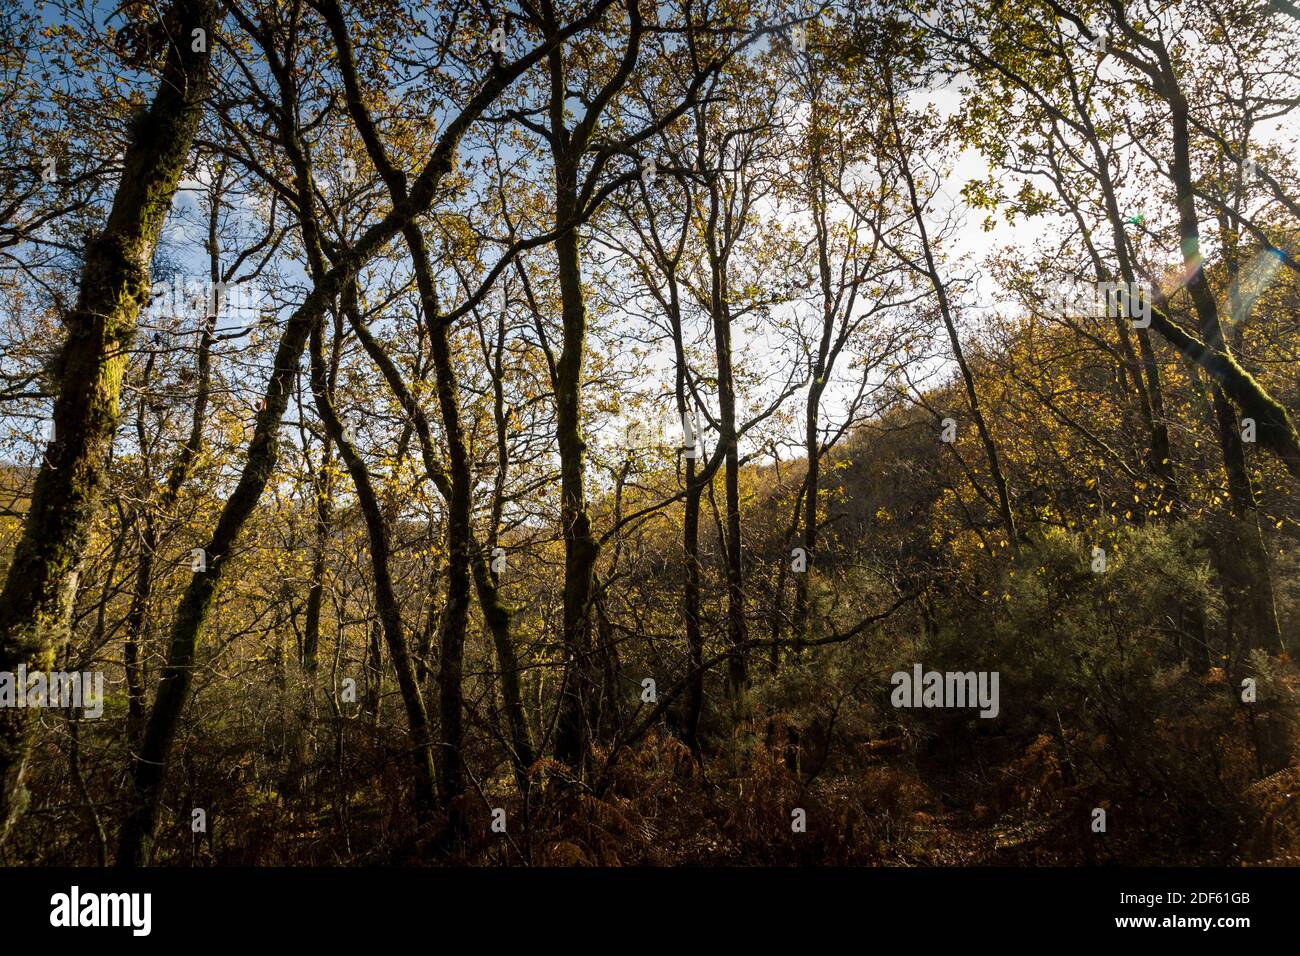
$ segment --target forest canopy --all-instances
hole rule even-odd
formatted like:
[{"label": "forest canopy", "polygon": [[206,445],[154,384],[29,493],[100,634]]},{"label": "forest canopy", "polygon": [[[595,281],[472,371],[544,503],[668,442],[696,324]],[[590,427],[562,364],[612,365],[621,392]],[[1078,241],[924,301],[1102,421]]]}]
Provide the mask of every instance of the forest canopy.
[{"label": "forest canopy", "polygon": [[1285,0],[808,0],[363,0],[0,0],[0,862],[63,865],[1297,863],[1300,845],[1296,646],[1300,617],[1300,10]]}]

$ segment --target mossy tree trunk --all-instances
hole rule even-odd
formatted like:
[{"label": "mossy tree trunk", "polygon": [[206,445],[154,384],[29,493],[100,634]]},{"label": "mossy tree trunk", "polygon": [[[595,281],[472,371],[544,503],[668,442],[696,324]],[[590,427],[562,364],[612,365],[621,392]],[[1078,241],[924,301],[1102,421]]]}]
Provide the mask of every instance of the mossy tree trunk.
[{"label": "mossy tree trunk", "polygon": [[[216,8],[209,0],[177,0],[163,17],[166,32],[176,40],[167,47],[160,81],[151,107],[137,120],[124,156],[122,176],[104,229],[87,244],[77,303],[65,321],[67,333],[55,367],[58,392],[53,412],[54,431],[34,486],[29,511],[0,598],[0,671],[49,669],[54,651],[66,636],[81,563],[118,417],[122,380],[140,311],[149,298],[151,261],[199,124],[207,91]],[[30,744],[31,710],[6,707],[0,714],[0,843],[4,840],[24,805],[22,775]]]}]

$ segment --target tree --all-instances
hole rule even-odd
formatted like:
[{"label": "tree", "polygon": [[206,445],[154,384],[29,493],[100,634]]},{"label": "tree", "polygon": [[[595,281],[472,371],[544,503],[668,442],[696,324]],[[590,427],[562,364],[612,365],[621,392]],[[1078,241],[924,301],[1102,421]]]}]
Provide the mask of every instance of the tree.
[{"label": "tree", "polygon": [[[163,61],[157,93],[148,111],[138,121],[124,159],[123,174],[104,228],[86,249],[78,302],[65,321],[68,332],[56,365],[58,393],[53,412],[54,433],[35,484],[23,534],[10,565],[0,599],[0,668],[11,672],[21,666],[47,670],[59,644],[67,638],[68,617],[107,456],[117,422],[122,371],[138,315],[151,290],[149,265],[198,126],[208,85],[210,49],[216,24],[215,6],[203,0],[177,0],[153,28]],[[23,810],[22,773],[30,741],[28,715],[8,708],[0,717],[0,843]]]}]

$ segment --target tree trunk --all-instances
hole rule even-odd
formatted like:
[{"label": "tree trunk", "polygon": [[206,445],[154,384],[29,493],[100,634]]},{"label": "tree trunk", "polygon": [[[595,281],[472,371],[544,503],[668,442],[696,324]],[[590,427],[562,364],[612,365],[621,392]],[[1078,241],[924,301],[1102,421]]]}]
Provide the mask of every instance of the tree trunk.
[{"label": "tree trunk", "polygon": [[413,798],[417,816],[423,818],[429,815],[435,805],[435,782],[432,732],[406,639],[400,608],[391,576],[389,536],[381,506],[367,467],[347,437],[326,389],[322,344],[323,336],[319,324],[311,334],[314,397],[318,411],[352,478],[369,537],[376,607],[382,632],[396,676],[412,741]]},{"label": "tree trunk", "polygon": [[439,633],[440,654],[438,679],[442,750],[439,763],[440,796],[456,830],[461,824],[455,808],[455,801],[464,793],[466,784],[463,757],[463,656],[470,600],[472,466],[461,419],[447,323],[438,313],[436,296],[423,239],[414,225],[406,229],[406,237],[414,262],[430,336],[438,398],[447,450],[450,475],[450,493],[447,504],[448,540],[447,595]]},{"label": "tree trunk", "polygon": [[[561,469],[561,519],[565,553],[565,575],[563,599],[563,639],[566,652],[566,671],[561,693],[555,745],[557,757],[573,769],[585,767],[591,714],[598,683],[591,657],[590,605],[598,546],[591,529],[585,494],[586,443],[581,430],[581,396],[586,323],[577,234],[573,229],[556,240],[556,251],[559,269],[563,325],[563,350],[558,363],[556,389],[557,421],[556,427]],[[557,226],[571,218],[577,203],[569,170],[563,170],[556,212]]]},{"label": "tree trunk", "polygon": [[[1221,384],[1213,385],[1212,401],[1235,526],[1224,555],[1225,567],[1247,618],[1245,627],[1238,629],[1240,650],[1244,652],[1255,640],[1274,653],[1282,648],[1267,552],[1258,525],[1255,497],[1247,469],[1239,420]],[[1171,175],[1175,185],[1179,222],[1180,243],[1187,277],[1186,284],[1195,310],[1202,340],[1210,348],[1226,357],[1232,355],[1223,335],[1217,303],[1203,268],[1190,151],[1188,106],[1171,73],[1167,72],[1164,92],[1171,109],[1172,137]],[[1257,432],[1264,426],[1257,422]]]},{"label": "tree trunk", "polygon": [[749,683],[747,666],[743,649],[747,640],[747,626],[745,614],[744,565],[739,487],[740,468],[736,430],[736,405],[731,358],[731,342],[730,319],[724,305],[715,310],[714,323],[717,356],[721,439],[725,446],[725,465],[724,478],[726,509],[725,537],[727,596],[727,636],[732,649],[727,668],[727,693],[734,707],[741,708]]}]

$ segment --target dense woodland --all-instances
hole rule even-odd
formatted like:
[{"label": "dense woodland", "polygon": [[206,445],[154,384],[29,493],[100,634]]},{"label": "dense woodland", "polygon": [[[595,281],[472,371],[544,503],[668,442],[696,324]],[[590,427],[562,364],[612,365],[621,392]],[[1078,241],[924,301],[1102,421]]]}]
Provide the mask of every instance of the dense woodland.
[{"label": "dense woodland", "polygon": [[[809,0],[164,0],[0,2],[0,671],[103,672],[103,715],[78,707],[0,707],[0,860],[9,864],[1039,864],[1300,863],[1299,677],[1292,659],[1300,629],[1300,11],[1287,0]],[[890,675],[924,669],[999,675],[997,716],[962,707],[896,707]]]}]

